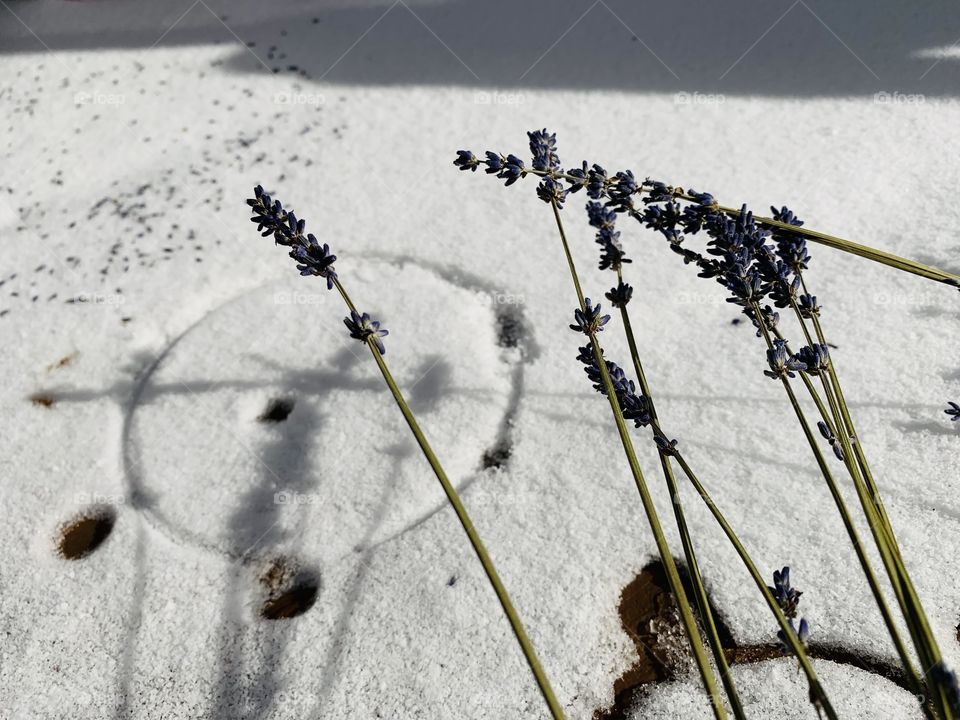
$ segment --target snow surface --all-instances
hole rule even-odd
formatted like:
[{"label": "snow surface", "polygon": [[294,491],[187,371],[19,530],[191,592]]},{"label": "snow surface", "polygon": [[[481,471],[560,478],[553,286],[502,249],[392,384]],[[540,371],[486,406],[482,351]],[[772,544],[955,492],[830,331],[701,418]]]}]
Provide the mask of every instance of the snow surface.
[{"label": "snow surface", "polygon": [[[337,268],[358,303],[384,316],[388,357],[476,521],[571,719],[612,703],[614,682],[636,658],[616,612],[620,591],[656,553],[604,403],[591,392],[574,360],[578,339],[566,329],[575,301],[549,215],[528,181],[512,187],[450,165],[456,148],[526,152],[526,130],[546,126],[558,133],[562,159],[595,161],[713,193],[727,204],[788,204],[815,227],[958,272],[958,105],[954,10],[901,8],[889,3],[788,3],[634,7],[626,2],[576,3],[219,3],[184,0],[133,5],[104,1],[5,4],[0,114],[6,129],[0,160],[2,402],[8,419],[1,434],[0,718],[440,718],[542,717],[542,701],[478,563],[368,358],[351,354],[340,302],[317,281],[300,280],[284,254],[252,231],[243,202],[258,181],[293,207],[340,257]],[[651,232],[626,226],[638,337],[663,419],[765,572],[789,563],[816,642],[894,663],[893,652],[832,504],[780,390],[762,375],[762,349],[712,286],[698,279]],[[941,410],[960,395],[956,291],[830,250],[815,248],[811,276],[844,385],[911,571],[948,662],[959,666],[960,587],[952,580],[960,527],[958,434]],[[689,517],[712,598],[739,643],[769,642],[774,632],[767,610],[707,513],[685,486]],[[915,717],[910,697],[880,676],[818,660],[825,685],[845,717]],[[257,575],[280,555],[294,558],[321,580],[315,606],[293,620],[269,621],[257,617]],[[809,717],[803,684],[789,659],[735,669],[753,717]],[[102,547],[79,562],[56,557],[56,535],[62,524],[100,504],[116,507],[116,527]],[[693,679],[652,688],[635,717],[700,717],[707,707]],[[574,197],[566,219],[588,293],[598,298],[611,282],[595,269],[595,249]],[[671,517],[650,446],[637,442],[663,518]],[[256,417],[276,398],[296,401],[284,423],[263,424]],[[622,338],[610,331],[604,341],[611,357],[627,358]],[[506,443],[510,458],[484,470],[484,455]],[[40,391],[56,401],[50,409],[27,400]]]}]

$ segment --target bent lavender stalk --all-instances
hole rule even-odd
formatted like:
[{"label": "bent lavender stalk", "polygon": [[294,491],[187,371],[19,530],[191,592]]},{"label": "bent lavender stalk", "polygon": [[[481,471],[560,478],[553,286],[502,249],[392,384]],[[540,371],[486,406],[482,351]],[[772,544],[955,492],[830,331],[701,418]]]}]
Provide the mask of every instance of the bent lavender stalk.
[{"label": "bent lavender stalk", "polygon": [[255,189],[253,198],[246,200],[253,213],[252,221],[264,237],[273,236],[275,243],[289,249],[289,255],[297,264],[297,268],[303,276],[315,276],[325,279],[329,290],[336,288],[351,314],[343,320],[352,338],[368,346],[384,379],[408,426],[441,485],[486,573],[504,611],[551,714],[555,720],[563,720],[564,714],[533,646],[487,551],[455,488],[448,478],[384,360],[386,349],[382,339],[389,332],[367,313],[358,311],[334,269],[336,258],[327,244],[321,245],[312,234],[305,234],[305,222],[283,208],[281,201],[272,199],[259,184]]}]

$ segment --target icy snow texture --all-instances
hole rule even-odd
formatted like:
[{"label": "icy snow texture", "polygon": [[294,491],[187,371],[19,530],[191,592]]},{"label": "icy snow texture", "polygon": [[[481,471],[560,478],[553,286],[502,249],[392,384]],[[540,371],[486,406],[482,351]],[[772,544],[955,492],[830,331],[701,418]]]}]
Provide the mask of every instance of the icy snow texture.
[{"label": "icy snow texture", "polygon": [[[289,203],[341,257],[337,270],[391,330],[387,353],[412,396],[442,368],[451,382],[424,413],[426,429],[451,467],[571,718],[586,718],[613,699],[613,682],[635,659],[616,612],[619,592],[655,552],[604,404],[588,387],[573,359],[578,339],[566,329],[575,301],[550,218],[529,181],[510,187],[451,167],[456,148],[525,152],[525,130],[546,126],[558,132],[562,160],[589,159],[713,193],[727,204],[789,204],[814,227],[959,271],[956,64],[911,55],[953,43],[950,17],[874,5],[839,10],[810,2],[782,8],[707,3],[685,10],[607,2],[587,12],[577,4],[499,2],[339,8],[295,3],[221,5],[183,0],[119,9],[115,2],[11,4],[53,53],[11,17],[4,23],[3,144],[0,153],[2,400],[8,418],[0,438],[0,547],[0,717],[510,718],[542,715],[543,706],[506,622],[451,511],[438,505],[436,481],[415,453],[396,461],[399,498],[374,525],[373,477],[363,478],[353,494],[341,473],[337,495],[278,512],[267,489],[248,485],[266,474],[227,429],[309,449],[277,459],[321,495],[332,448],[357,447],[384,476],[387,454],[411,447],[374,367],[322,346],[345,337],[342,308],[318,281],[302,280],[269,239],[257,239],[241,202],[258,181]],[[694,277],[653,233],[624,225],[639,340],[663,418],[765,572],[790,563],[815,640],[892,662],[893,653],[830,501],[778,386],[762,376],[762,349],[713,286]],[[956,666],[960,587],[951,581],[958,541],[958,435],[941,411],[958,393],[957,292],[814,245],[811,277],[845,387],[911,570],[947,659]],[[684,487],[703,572],[719,609],[739,642],[769,642],[774,630],[768,612],[704,509]],[[320,573],[319,600],[306,614],[282,623],[256,619],[251,605],[258,570],[273,553],[293,554]],[[118,504],[117,523],[106,544],[84,560],[68,564],[53,555],[57,526],[98,501]],[[886,717],[907,717],[902,695],[885,680],[819,661],[828,691],[865,699]],[[789,693],[782,718],[809,714],[794,672],[788,662],[738,670],[746,694],[766,706]],[[596,251],[575,197],[569,202],[568,227],[589,294],[598,299],[612,279],[594,270]],[[252,528],[229,523],[251,491],[284,521],[238,563]],[[292,415],[276,427],[255,422],[287,371],[301,374]],[[165,382],[253,382],[216,391],[214,404],[156,393]],[[512,453],[502,470],[479,470],[513,398]],[[258,307],[242,304],[275,288],[324,295],[318,305]],[[496,308],[520,311],[520,345],[512,351],[497,346]],[[651,449],[636,436],[663,517],[670,518]],[[312,408],[329,424],[314,437],[290,437]],[[615,323],[603,337],[611,357],[627,358]],[[344,528],[305,518],[348,506]],[[689,682],[653,693],[697,702]],[[362,387],[349,394],[315,381],[342,368],[333,381]],[[25,400],[40,390],[58,401],[48,409]],[[228,319],[222,344],[204,334]],[[155,521],[159,513],[178,521],[178,533]],[[415,373],[441,360],[415,388]],[[892,95],[925,91],[923,103]]]}]

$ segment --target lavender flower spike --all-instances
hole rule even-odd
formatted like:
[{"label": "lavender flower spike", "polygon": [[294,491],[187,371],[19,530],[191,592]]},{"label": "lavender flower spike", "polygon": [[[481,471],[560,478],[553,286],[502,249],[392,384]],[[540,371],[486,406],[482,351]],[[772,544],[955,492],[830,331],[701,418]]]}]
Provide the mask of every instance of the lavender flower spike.
[{"label": "lavender flower spike", "polygon": [[[649,400],[645,396],[637,394],[634,382],[628,379],[623,370],[614,361],[604,360],[614,391],[617,400],[625,420],[633,421],[637,428],[648,425],[651,421]],[[594,388],[603,395],[607,395],[600,368],[596,361],[592,346],[588,344],[580,348],[577,358],[584,366],[585,371]]]},{"label": "lavender flower spike", "polygon": [[359,314],[355,311],[351,311],[351,317],[345,318],[344,322],[350,333],[350,337],[366,343],[369,338],[373,338],[374,343],[381,355],[385,355],[385,348],[380,338],[388,335],[389,331],[381,327],[379,321],[372,319],[368,313]]},{"label": "lavender flower spike", "polygon": [[273,235],[276,244],[290,248],[289,255],[297,264],[297,268],[303,276],[319,276],[326,279],[328,289],[333,289],[337,275],[332,264],[337,260],[327,244],[320,245],[313,234],[305,234],[305,221],[298,219],[292,211],[286,211],[279,200],[274,200],[263,190],[262,186],[258,185],[254,189],[255,197],[246,201],[252,209],[253,215],[251,221],[257,223],[258,229],[264,237]]}]

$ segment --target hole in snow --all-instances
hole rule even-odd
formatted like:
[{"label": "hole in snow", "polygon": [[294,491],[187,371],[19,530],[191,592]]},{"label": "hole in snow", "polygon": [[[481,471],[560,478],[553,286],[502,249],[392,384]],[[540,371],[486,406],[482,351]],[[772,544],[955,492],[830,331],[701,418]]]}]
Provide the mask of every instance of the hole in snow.
[{"label": "hole in snow", "polygon": [[295,407],[295,400],[292,398],[275,398],[270,401],[262,414],[257,418],[260,422],[269,423],[277,423],[285,421]]},{"label": "hole in snow", "polygon": [[260,608],[261,617],[271,620],[294,618],[308,611],[316,601],[320,586],[319,577],[313,572],[301,569],[296,561],[283,557],[273,560],[259,579],[266,596]]},{"label": "hole in snow", "polygon": [[56,404],[56,399],[51,394],[44,392],[38,392],[29,396],[29,400],[35,405],[47,408],[51,408]]},{"label": "hole in snow", "polygon": [[87,556],[94,551],[105,541],[112,531],[116,520],[115,512],[111,509],[106,507],[95,507],[85,511],[72,520],[62,526],[59,533],[58,552],[64,559],[77,560]]},{"label": "hole in snow", "polygon": [[498,339],[498,346],[506,348],[513,348],[518,346],[525,333],[522,317],[518,311],[511,307],[502,307],[497,309]]}]

